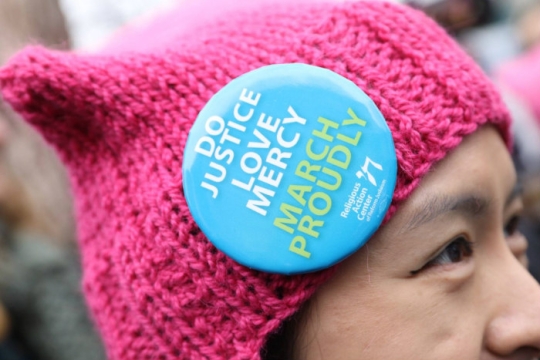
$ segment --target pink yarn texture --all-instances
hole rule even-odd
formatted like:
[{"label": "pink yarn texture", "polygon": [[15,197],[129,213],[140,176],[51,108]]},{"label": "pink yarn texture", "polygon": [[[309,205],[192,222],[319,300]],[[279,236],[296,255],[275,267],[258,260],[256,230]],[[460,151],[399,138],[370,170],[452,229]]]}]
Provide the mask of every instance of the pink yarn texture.
[{"label": "pink yarn texture", "polygon": [[[84,293],[112,359],[258,359],[267,338],[331,276],[335,269],[288,277],[257,272],[237,264],[211,245],[191,218],[183,193],[181,168],[184,147],[191,124],[210,97],[235,77],[264,65],[280,63],[305,63],[327,68],[353,81],[372,98],[388,122],[396,147],[399,168],[397,184],[387,221],[414,189],[429,169],[482,124],[490,123],[497,127],[510,147],[509,117],[498,95],[484,74],[442,29],[418,11],[390,3],[365,1],[300,4],[292,2],[240,10],[196,26],[192,31],[165,29],[141,36],[141,50],[92,55],[64,53],[31,46],[16,56],[0,72],[1,95],[54,146],[70,170],[84,267]],[[169,21],[181,15],[181,9],[168,15]],[[137,43],[129,43],[123,49],[138,49]],[[157,43],[160,47],[143,45],[144,41]]]}]

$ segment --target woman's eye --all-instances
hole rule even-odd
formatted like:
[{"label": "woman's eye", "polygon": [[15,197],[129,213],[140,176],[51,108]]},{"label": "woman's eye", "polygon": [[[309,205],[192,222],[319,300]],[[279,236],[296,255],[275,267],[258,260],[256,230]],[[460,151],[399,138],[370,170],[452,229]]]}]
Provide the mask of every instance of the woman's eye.
[{"label": "woman's eye", "polygon": [[468,258],[472,256],[473,252],[473,243],[469,241],[464,237],[460,236],[447,245],[442,251],[427,263],[420,269],[411,272],[413,275],[419,272],[428,268],[438,266],[461,262]]},{"label": "woman's eye", "polygon": [[519,233],[518,227],[520,222],[520,217],[518,216],[514,216],[505,224],[504,229],[504,234],[505,238],[508,238]]}]

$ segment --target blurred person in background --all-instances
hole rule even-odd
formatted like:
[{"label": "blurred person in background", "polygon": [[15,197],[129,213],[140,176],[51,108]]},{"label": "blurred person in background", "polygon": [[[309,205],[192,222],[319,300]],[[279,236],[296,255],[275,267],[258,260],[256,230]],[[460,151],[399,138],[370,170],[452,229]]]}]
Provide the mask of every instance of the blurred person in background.
[{"label": "blurred person in background", "polygon": [[527,50],[535,46],[540,40],[540,2],[537,0],[527,0],[518,11],[516,17],[517,29],[521,43],[524,49]]},{"label": "blurred person in background", "polygon": [[[81,295],[80,284],[81,270],[75,244],[70,194],[66,175],[53,152],[36,133],[5,106],[0,105],[0,359],[5,360],[100,360],[105,358],[101,343],[88,316],[86,307]],[[61,48],[69,48],[69,39],[64,20],[56,0],[1,0],[0,5],[0,64],[25,44],[38,42]]]}]

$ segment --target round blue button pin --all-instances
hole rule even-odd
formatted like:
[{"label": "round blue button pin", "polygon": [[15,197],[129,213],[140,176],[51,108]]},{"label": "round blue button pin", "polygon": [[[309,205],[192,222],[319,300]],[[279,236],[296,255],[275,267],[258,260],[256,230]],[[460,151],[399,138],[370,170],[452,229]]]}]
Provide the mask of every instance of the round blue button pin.
[{"label": "round blue button pin", "polygon": [[390,205],[396,181],[397,164],[392,136],[384,118],[372,100],[355,84],[332,71],[304,64],[285,64],[266,66],[245,74],[232,81],[212,97],[200,113],[190,132],[184,153],[183,184],[188,205],[195,220],[208,239],[219,249],[238,262],[248,267],[272,273],[291,274],[310,272],[326,268],[344,259],[365,244],[380,225]]}]

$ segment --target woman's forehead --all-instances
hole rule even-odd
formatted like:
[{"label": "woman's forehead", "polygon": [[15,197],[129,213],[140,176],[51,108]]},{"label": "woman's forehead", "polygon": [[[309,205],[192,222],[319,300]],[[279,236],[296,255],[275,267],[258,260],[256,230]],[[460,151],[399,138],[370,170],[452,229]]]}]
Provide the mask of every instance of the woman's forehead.
[{"label": "woman's forehead", "polygon": [[393,234],[401,234],[408,231],[421,229],[422,226],[449,212],[458,211],[471,217],[486,210],[487,206],[496,205],[505,206],[509,200],[517,195],[516,175],[510,155],[503,141],[497,131],[493,127],[487,126],[465,138],[463,142],[422,179],[420,184],[407,201],[403,204],[394,217],[385,227],[384,231]]}]

